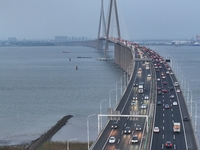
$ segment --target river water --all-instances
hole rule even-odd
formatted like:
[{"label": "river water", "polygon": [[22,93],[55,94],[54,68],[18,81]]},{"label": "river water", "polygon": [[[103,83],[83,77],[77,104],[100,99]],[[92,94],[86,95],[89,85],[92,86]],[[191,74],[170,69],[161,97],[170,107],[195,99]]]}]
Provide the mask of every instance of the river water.
[{"label": "river water", "polygon": [[[109,91],[116,88],[116,84],[123,76],[123,71],[114,64],[113,61],[97,61],[96,58],[103,57],[103,53],[94,51],[94,49],[86,47],[0,47],[0,123],[0,145],[12,145],[26,143],[39,137],[53,126],[59,119],[68,114],[73,115],[66,125],[52,137],[52,141],[67,141],[73,138],[77,138],[77,141],[87,141],[87,119],[89,124],[90,140],[95,140],[97,136],[97,114],[99,114],[101,101],[107,99],[107,101],[102,101],[102,112],[105,114],[108,106]],[[150,48],[167,57],[173,58],[173,62],[181,68],[185,80],[189,83],[189,87],[193,94],[193,98],[199,105],[198,94],[200,90],[199,84],[200,78],[200,70],[199,66],[200,62],[200,47],[191,47],[153,46]],[[115,98],[115,91],[110,92],[112,106],[116,107]],[[113,57],[112,47],[108,54],[111,59]],[[95,116],[87,117],[92,114],[96,114]],[[199,138],[199,130],[196,131]],[[197,130],[200,126],[197,123]],[[117,94],[120,95],[120,89]],[[106,118],[103,119],[105,123]]]}]

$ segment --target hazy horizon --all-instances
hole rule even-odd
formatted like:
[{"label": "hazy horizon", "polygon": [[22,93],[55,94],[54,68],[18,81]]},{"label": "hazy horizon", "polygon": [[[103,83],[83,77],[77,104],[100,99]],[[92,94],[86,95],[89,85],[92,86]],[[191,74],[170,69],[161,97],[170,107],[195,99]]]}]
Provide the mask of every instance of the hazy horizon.
[{"label": "hazy horizon", "polygon": [[[25,39],[53,39],[57,36],[81,37],[83,36],[92,39],[97,38],[100,16],[101,0],[58,0],[60,1],[52,0],[45,1],[35,0],[17,0],[19,1],[11,0],[5,0],[7,1],[0,0],[0,16],[1,20],[0,27],[0,40],[8,39],[8,37],[15,37],[20,40]],[[200,1],[196,0],[191,1],[179,0],[174,1],[172,0],[154,0],[148,1],[134,0],[117,0],[118,13],[121,33],[121,37],[125,39],[136,40],[160,40],[164,39],[175,40],[184,39],[186,40],[195,39],[196,35],[200,33],[200,18],[198,20]],[[104,8],[105,16],[107,19],[109,0],[104,0]],[[115,30],[115,26],[112,26],[113,30]]]}]

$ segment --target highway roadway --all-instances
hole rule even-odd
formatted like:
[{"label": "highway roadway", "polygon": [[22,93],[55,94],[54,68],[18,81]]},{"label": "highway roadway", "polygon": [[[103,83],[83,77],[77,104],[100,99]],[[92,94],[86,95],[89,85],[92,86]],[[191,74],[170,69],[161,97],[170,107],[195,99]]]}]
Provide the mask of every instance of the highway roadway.
[{"label": "highway roadway", "polygon": [[[106,125],[103,131],[98,138],[97,141],[92,149],[97,150],[123,150],[130,149],[139,150],[141,147],[144,141],[142,140],[144,139],[143,134],[145,131],[145,124],[146,126],[145,118],[137,118],[131,121],[129,117],[120,117],[120,120],[117,121],[118,126],[116,129],[111,129],[111,125],[116,121],[109,121]],[[116,110],[120,111],[122,115],[130,115],[130,111],[133,111],[141,115],[148,115],[149,107],[149,106],[151,99],[145,100],[144,101],[144,96],[147,95],[151,98],[150,92],[152,87],[151,77],[147,77],[147,75],[152,73],[152,71],[149,66],[147,68],[144,62],[135,62],[135,66],[133,76],[119,104],[116,109]],[[133,87],[134,83],[138,83],[142,81],[143,82],[144,82],[145,89],[144,93],[142,93],[138,94],[138,88],[134,86]],[[131,143],[131,140],[133,135],[137,135],[140,142],[136,143]],[[125,127],[130,127],[132,133],[128,134],[124,134],[124,131]],[[113,136],[117,139],[114,143],[109,143],[109,139],[112,135]],[[137,96],[136,105],[132,106],[131,103],[133,99],[133,96]],[[141,125],[142,129],[141,131],[136,131],[136,127],[137,125]],[[147,104],[147,108],[141,108],[139,107],[143,104]],[[136,57],[142,57],[143,53],[138,55],[139,52],[136,52]],[[140,67],[142,69],[141,73],[137,73]]]},{"label": "highway roadway", "polygon": [[[152,137],[151,150],[163,149],[167,149],[169,148],[165,145],[167,141],[171,141],[172,145],[171,149],[182,150],[188,150],[188,142],[186,136],[186,132],[192,131],[189,135],[193,133],[191,123],[188,121],[183,121],[183,116],[189,116],[185,103],[183,96],[181,91],[177,93],[177,90],[181,88],[178,86],[174,87],[174,83],[177,82],[175,77],[173,73],[170,68],[165,61],[163,61],[162,57],[157,54],[153,53],[150,54],[157,57],[153,59],[154,61],[154,65],[156,73],[157,85],[157,87],[158,91],[162,91],[162,93],[157,95],[157,101],[162,102],[158,104],[157,103],[156,109],[154,127],[159,127],[160,131],[161,132],[153,132]],[[179,122],[181,125],[181,129],[180,133],[174,133],[173,130],[173,122]],[[190,136],[191,139],[189,143],[191,145],[193,145],[193,150],[198,149],[196,143],[195,139],[193,134],[193,136]],[[179,104],[177,105],[173,105],[174,100],[175,101]],[[169,108],[165,108],[165,104],[169,104]],[[174,98],[170,98],[170,95],[174,95]],[[164,89],[166,89],[166,92],[163,92]],[[159,78],[160,80],[157,79]]]},{"label": "highway roadway", "polygon": [[[153,66],[153,70],[152,67],[147,68],[145,62],[135,62],[134,72],[127,88],[119,104],[116,109],[118,111],[123,115],[129,115],[131,110],[141,115],[149,115],[150,104],[154,103],[154,108],[155,110],[153,126],[150,128],[151,136],[150,142],[146,140],[146,123],[145,118],[139,118],[132,120],[128,117],[121,117],[117,122],[118,126],[116,129],[112,129],[111,126],[115,121],[108,121],[105,127],[94,144],[92,148],[94,150],[127,150],[131,149],[138,150],[143,149],[145,145],[150,143],[150,150],[161,150],[168,149],[165,142],[170,141],[172,145],[169,149],[184,150],[198,150],[198,141],[196,141],[195,134],[189,117],[188,121],[183,121],[183,116],[189,116],[187,108],[180,86],[175,87],[173,83],[177,82],[176,78],[171,69],[168,65],[164,59],[155,52],[151,50],[144,49],[143,54],[138,55],[139,51],[136,51],[136,58],[145,56],[152,58]],[[138,94],[138,89],[133,85],[136,83],[142,82],[141,81],[145,83],[145,90],[143,94]],[[173,133],[173,122],[179,122],[181,126],[181,130],[180,133]],[[131,143],[132,135],[137,135],[139,139],[138,143]],[[133,96],[137,96],[138,99],[135,106],[130,106],[133,99]],[[124,134],[125,127],[131,127],[131,134]],[[113,143],[109,143],[109,139],[113,135],[117,140]],[[136,131],[136,127],[138,124],[142,126],[142,131]],[[144,103],[147,104],[147,108],[143,110],[140,106]],[[156,87],[153,87],[152,81],[154,77],[156,81]],[[148,100],[144,100],[144,95],[148,95],[151,98]],[[159,132],[154,132],[154,127],[159,127]],[[152,91],[156,90],[155,99],[154,99]],[[143,72],[138,73],[139,68],[141,68]],[[165,104],[169,104],[169,108],[165,108]],[[177,105],[172,104],[176,100]],[[156,77],[152,76],[155,71]],[[174,95],[174,98],[170,98],[171,95]],[[152,77],[147,77],[149,73]],[[180,92],[176,92],[179,88]],[[159,78],[161,80],[156,80]],[[159,95],[159,91],[161,91]]]}]

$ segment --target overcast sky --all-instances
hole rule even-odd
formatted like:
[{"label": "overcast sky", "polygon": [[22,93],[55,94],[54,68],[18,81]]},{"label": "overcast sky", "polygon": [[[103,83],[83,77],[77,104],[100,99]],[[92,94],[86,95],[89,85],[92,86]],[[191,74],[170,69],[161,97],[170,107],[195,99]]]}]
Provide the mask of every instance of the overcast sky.
[{"label": "overcast sky", "polygon": [[[55,36],[72,36],[79,37],[83,36],[91,38],[97,38],[98,29],[100,16],[101,0],[0,0],[0,39],[6,39],[9,37],[15,37],[18,39],[54,39]],[[175,40],[180,39],[190,39],[197,34],[200,34],[200,0],[117,0],[121,35],[122,38],[135,40],[140,39],[171,39]],[[110,0],[104,0],[105,8],[105,16],[107,17],[108,8],[107,6]]]}]

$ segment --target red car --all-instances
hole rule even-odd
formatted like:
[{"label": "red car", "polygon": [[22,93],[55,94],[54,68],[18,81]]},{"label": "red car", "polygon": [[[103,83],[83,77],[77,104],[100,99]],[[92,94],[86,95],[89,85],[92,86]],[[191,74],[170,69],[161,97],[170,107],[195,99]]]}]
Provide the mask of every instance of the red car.
[{"label": "red car", "polygon": [[165,93],[167,93],[167,90],[165,89],[161,90]]},{"label": "red car", "polygon": [[171,146],[172,148],[172,144],[171,141],[167,141],[165,145],[165,146],[170,148]]},{"label": "red car", "polygon": [[161,84],[166,85],[169,83],[165,81]]}]

